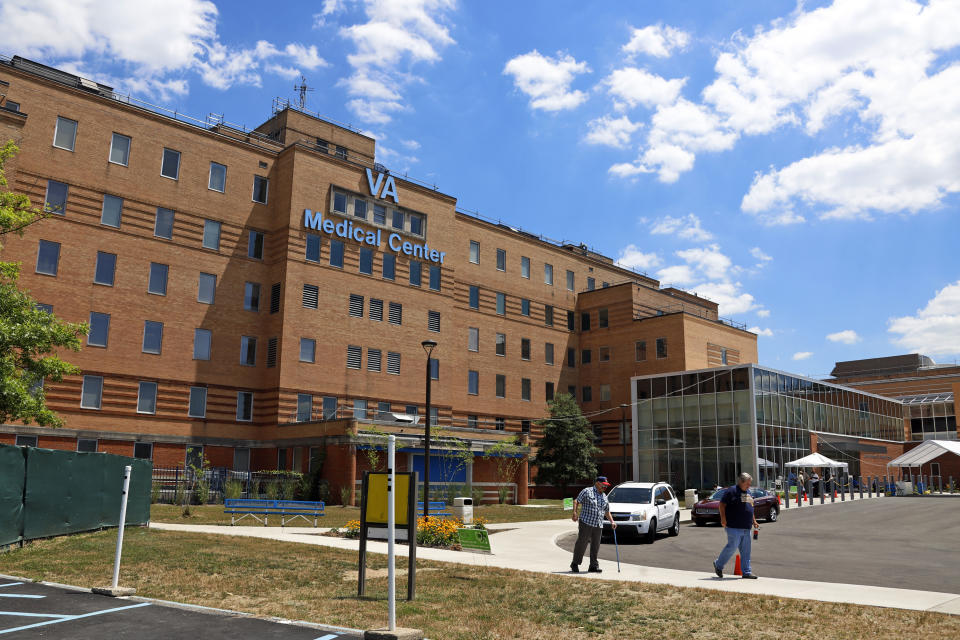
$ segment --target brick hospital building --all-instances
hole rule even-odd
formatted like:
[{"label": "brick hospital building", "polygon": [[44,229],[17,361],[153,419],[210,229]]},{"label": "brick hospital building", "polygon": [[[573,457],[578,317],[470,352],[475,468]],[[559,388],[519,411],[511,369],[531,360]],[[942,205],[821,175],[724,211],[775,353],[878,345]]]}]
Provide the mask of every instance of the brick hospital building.
[{"label": "brick hospital building", "polygon": [[[16,141],[21,151],[7,168],[10,187],[48,210],[51,216],[29,227],[23,237],[6,237],[0,259],[22,262],[21,284],[40,304],[65,320],[91,323],[81,352],[65,354],[83,373],[45,386],[47,404],[65,420],[60,430],[12,423],[0,426],[0,442],[148,457],[158,466],[181,466],[201,450],[214,466],[238,469],[307,469],[323,453],[323,475],[334,486],[352,485],[364,468],[365,433],[374,427],[401,437],[401,468],[422,470],[427,356],[421,342],[436,341],[430,368],[436,437],[465,441],[476,456],[472,464],[448,474],[431,460],[433,481],[493,482],[492,464],[481,455],[497,441],[518,436],[532,446],[539,434],[534,422],[548,414],[547,404],[559,391],[572,393],[595,426],[606,474],[625,479],[628,430],[621,427],[632,376],[756,362],[756,335],[717,317],[717,304],[623,268],[581,244],[558,242],[459,210],[455,198],[375,164],[375,140],[311,114],[281,104],[255,131],[231,126],[220,120],[194,121],[115,93],[110,87],[17,57],[0,60],[0,139]],[[520,501],[525,501],[532,473],[525,462],[514,480]]]}]

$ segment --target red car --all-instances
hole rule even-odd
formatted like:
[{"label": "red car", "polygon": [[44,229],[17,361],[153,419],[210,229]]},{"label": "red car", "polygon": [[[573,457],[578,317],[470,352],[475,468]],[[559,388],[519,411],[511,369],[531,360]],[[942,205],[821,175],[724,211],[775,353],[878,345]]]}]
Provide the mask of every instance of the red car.
[{"label": "red car", "polygon": [[[779,516],[780,502],[778,495],[764,489],[752,488],[748,490],[754,499],[754,511],[756,519],[764,518],[769,522],[776,522]],[[719,508],[719,502],[725,489],[718,490],[708,499],[697,502],[692,510],[691,517],[696,526],[702,526],[709,522],[720,523]]]}]

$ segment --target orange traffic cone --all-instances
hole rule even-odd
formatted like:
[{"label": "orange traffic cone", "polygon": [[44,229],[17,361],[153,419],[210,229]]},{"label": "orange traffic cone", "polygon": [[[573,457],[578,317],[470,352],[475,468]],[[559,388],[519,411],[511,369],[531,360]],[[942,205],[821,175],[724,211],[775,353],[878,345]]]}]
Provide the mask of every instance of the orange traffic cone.
[{"label": "orange traffic cone", "polygon": [[834,496],[833,496],[835,500],[838,496],[836,489],[834,492]]},{"label": "orange traffic cone", "polygon": [[808,493],[804,492],[803,500],[809,503],[809,499],[807,494]]},{"label": "orange traffic cone", "polygon": [[734,575],[741,576],[742,576],[741,563],[741,559],[739,553],[736,557],[735,567],[734,571]]}]

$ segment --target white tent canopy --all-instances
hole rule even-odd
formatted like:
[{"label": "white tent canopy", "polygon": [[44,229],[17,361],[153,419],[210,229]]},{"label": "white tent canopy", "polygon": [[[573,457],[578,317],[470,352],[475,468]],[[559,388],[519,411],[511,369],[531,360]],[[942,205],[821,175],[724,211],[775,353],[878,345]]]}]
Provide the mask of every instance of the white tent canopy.
[{"label": "white tent canopy", "polygon": [[955,441],[933,440],[927,440],[918,446],[889,462],[886,467],[918,467],[929,462],[942,455],[948,453],[953,453],[960,456],[960,442]]},{"label": "white tent canopy", "polygon": [[758,458],[758,466],[761,468],[776,468],[778,465],[775,463],[768,460],[762,458]]},{"label": "white tent canopy", "polygon": [[818,453],[812,453],[812,454],[796,460],[785,463],[784,467],[819,467],[840,468],[847,469],[849,463],[835,461]]}]

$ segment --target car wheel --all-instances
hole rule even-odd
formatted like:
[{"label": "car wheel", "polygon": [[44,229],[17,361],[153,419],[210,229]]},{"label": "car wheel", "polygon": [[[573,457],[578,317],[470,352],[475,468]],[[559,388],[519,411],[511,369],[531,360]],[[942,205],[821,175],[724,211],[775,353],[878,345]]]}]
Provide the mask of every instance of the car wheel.
[{"label": "car wheel", "polygon": [[706,524],[707,523],[703,520],[699,519],[694,519],[694,524],[699,527],[705,526]]},{"label": "car wheel", "polygon": [[669,535],[673,537],[679,536],[680,528],[679,512],[675,513],[675,518],[673,523],[669,531]]},{"label": "car wheel", "polygon": [[779,509],[775,508],[776,507],[771,507],[767,520],[772,523],[778,520],[779,513]]},{"label": "car wheel", "polygon": [[653,544],[656,539],[657,525],[657,521],[654,517],[650,522],[647,533],[644,538],[644,542],[647,544]]}]

